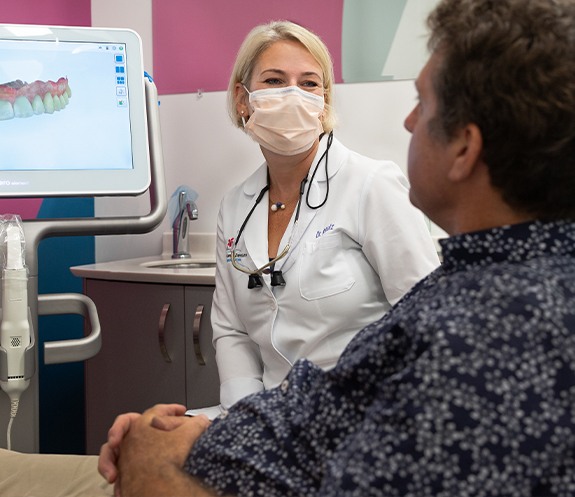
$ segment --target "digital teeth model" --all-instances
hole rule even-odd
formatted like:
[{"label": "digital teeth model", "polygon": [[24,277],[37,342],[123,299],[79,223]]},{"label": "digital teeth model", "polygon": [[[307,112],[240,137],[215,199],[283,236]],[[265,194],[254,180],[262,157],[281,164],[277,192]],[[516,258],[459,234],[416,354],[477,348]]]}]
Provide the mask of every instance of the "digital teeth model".
[{"label": "digital teeth model", "polygon": [[20,80],[13,81],[5,84],[0,84],[0,120],[7,120],[15,118],[23,118],[46,113],[51,114],[64,108],[68,103],[71,93],[67,78],[61,77],[57,82],[49,81],[45,82],[39,81],[35,81],[29,84]]}]

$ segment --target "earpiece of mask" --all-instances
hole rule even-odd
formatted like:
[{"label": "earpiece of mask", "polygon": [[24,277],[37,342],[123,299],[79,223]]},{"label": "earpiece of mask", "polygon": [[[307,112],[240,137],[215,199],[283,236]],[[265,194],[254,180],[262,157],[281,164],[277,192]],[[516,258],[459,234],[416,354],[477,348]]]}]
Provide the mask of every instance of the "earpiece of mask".
[{"label": "earpiece of mask", "polygon": [[247,134],[264,148],[277,154],[289,156],[298,154],[309,150],[315,141],[323,131],[320,117],[324,109],[324,97],[302,90],[296,86],[266,89],[248,92],[250,105],[252,112],[244,127]]}]

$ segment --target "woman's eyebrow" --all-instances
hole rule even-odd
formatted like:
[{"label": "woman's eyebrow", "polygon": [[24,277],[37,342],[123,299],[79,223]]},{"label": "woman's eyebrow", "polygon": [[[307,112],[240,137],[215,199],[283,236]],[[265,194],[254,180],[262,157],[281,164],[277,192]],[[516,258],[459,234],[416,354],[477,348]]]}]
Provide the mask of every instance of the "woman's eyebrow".
[{"label": "woman's eyebrow", "polygon": [[[273,68],[269,68],[262,71],[261,74],[262,75],[269,72],[276,74],[286,75],[287,74],[285,70]],[[321,79],[321,77],[317,72],[313,71],[307,71],[300,74],[303,76],[314,76],[320,79]]]}]

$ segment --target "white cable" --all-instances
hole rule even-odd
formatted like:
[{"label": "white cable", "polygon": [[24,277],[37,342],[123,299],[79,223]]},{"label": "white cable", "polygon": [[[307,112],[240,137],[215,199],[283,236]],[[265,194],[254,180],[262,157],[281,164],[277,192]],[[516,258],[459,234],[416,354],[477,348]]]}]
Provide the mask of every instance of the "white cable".
[{"label": "white cable", "polygon": [[7,433],[7,449],[11,451],[11,432],[13,421],[17,414],[19,405],[19,398],[13,398],[15,399],[11,399],[11,408],[10,419],[8,424]]},{"label": "white cable", "polygon": [[22,378],[11,379],[6,382],[0,380],[0,388],[6,392],[10,400],[10,418],[7,429],[7,449],[11,451],[11,434],[13,422],[18,412],[20,396],[25,391],[29,384],[29,381]]}]

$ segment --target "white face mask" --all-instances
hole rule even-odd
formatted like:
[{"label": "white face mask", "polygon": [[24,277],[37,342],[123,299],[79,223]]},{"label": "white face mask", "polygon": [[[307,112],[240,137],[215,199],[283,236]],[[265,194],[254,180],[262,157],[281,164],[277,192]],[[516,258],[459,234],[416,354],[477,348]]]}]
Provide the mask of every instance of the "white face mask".
[{"label": "white face mask", "polygon": [[324,108],[324,97],[303,90],[295,86],[286,87],[258,90],[251,92],[246,89],[249,95],[250,106],[253,112],[243,127],[249,136],[266,149],[281,155],[291,156],[307,151],[323,131],[323,127],[319,118]]}]

